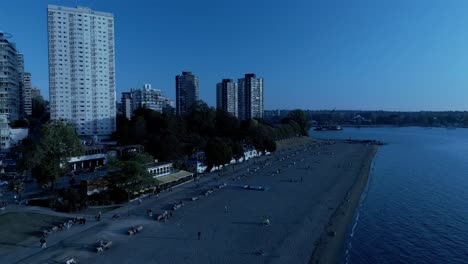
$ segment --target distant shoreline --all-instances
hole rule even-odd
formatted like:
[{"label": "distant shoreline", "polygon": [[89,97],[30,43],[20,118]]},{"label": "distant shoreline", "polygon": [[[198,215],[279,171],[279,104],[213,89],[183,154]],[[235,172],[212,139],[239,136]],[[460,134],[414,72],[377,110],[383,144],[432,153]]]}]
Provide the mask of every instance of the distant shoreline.
[{"label": "distant shoreline", "polygon": [[425,128],[429,129],[436,128],[444,128],[448,129],[457,128],[468,128],[467,126],[432,126],[414,125],[341,125],[341,127],[363,128],[395,128],[414,127]]}]

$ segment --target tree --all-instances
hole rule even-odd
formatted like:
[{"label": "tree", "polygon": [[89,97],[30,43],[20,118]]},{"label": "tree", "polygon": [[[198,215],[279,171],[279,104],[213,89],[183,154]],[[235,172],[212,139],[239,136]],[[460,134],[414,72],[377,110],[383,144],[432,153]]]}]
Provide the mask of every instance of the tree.
[{"label": "tree", "polygon": [[210,108],[207,104],[202,101],[196,101],[191,108],[191,113],[186,117],[188,130],[193,133],[196,133],[200,135],[210,137],[214,135],[216,131],[215,124],[216,113],[214,109]]},{"label": "tree", "polygon": [[154,162],[154,157],[147,153],[141,153],[137,155],[132,159],[135,161],[141,164],[146,164]]},{"label": "tree", "polygon": [[146,169],[145,164],[153,161],[153,157],[147,153],[138,155],[131,160],[125,161],[112,160],[112,162],[109,166],[114,169],[109,175],[110,181],[113,185],[112,189],[117,190],[124,190],[128,193],[132,193],[153,185],[155,181],[154,180]]},{"label": "tree", "polygon": [[231,148],[233,156],[233,157],[237,160],[243,157],[244,155],[244,151],[242,145],[238,142],[234,142],[231,144]]},{"label": "tree", "polygon": [[207,143],[205,149],[205,155],[209,165],[213,165],[215,166],[222,165],[226,164],[230,162],[232,158],[232,151],[229,145],[224,142],[221,138],[211,138]]},{"label": "tree", "polygon": [[308,136],[310,125],[309,121],[304,112],[305,111],[303,111],[299,109],[295,109],[297,110],[290,111],[288,115],[288,118],[295,121],[300,127],[301,131],[301,134],[304,136]]},{"label": "tree", "polygon": [[276,151],[277,145],[276,147],[276,143],[273,139],[269,138],[266,138],[264,142],[265,147],[268,152],[272,152]]},{"label": "tree", "polygon": [[58,179],[60,177],[66,174],[69,169],[68,162],[69,158],[84,154],[84,148],[74,130],[74,126],[66,122],[58,120],[50,121],[41,128],[39,142],[34,146],[32,156],[27,166],[33,170],[33,175],[41,185],[53,185]]},{"label": "tree", "polygon": [[25,189],[24,184],[22,181],[16,179],[9,181],[9,190],[15,192],[16,195],[18,195],[18,201],[21,201],[21,196]]},{"label": "tree", "polygon": [[35,119],[39,120],[44,123],[48,121],[50,117],[49,113],[47,111],[47,106],[48,102],[43,99],[41,98],[43,97],[34,97],[32,100],[32,118]]}]

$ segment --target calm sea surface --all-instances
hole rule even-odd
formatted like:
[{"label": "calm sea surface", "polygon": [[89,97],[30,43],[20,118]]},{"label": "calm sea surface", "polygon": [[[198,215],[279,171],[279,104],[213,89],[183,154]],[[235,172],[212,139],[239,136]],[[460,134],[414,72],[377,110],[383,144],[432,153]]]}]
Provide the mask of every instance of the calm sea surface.
[{"label": "calm sea surface", "polygon": [[361,205],[357,212],[354,224],[347,242],[347,251],[344,255],[343,262],[351,264],[366,263],[468,263],[468,129],[421,128],[411,127],[407,128],[346,128],[342,131],[318,132],[312,131],[311,136],[318,138],[343,139],[377,139],[389,144],[380,148],[374,161],[373,168],[367,189],[363,195]]}]

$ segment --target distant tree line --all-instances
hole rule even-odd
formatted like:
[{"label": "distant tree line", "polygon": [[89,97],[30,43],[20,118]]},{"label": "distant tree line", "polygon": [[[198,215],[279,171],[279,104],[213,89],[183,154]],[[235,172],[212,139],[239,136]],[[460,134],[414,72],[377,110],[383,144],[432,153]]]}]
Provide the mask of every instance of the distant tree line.
[{"label": "distant tree line", "polygon": [[[346,125],[380,125],[403,126],[424,126],[443,127],[447,126],[464,127],[468,127],[468,111],[427,111],[411,112],[389,111],[366,111],[344,110],[323,110],[319,111],[305,110],[303,112],[306,118],[309,122],[314,121],[319,125],[333,124]],[[283,110],[281,116],[272,116],[267,119],[273,123],[280,123],[283,118],[288,115],[289,111]],[[355,118],[359,116],[362,118]]]}]

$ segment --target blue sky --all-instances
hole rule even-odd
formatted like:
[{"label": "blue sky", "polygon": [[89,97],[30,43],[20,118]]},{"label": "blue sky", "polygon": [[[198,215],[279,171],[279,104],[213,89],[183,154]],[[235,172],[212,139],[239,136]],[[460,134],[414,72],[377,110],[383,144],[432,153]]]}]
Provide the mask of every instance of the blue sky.
[{"label": "blue sky", "polygon": [[[223,78],[240,78],[245,73],[253,72],[265,79],[265,109],[279,108],[381,110],[468,110],[468,1],[404,0],[293,0],[289,1],[269,0],[166,0],[82,0],[77,3],[99,11],[112,12],[115,16],[116,52],[116,75],[118,98],[122,92],[149,82],[174,100],[175,94],[175,75],[184,70],[193,72],[200,77],[200,98],[211,105],[215,105],[215,86]],[[3,0],[0,4],[0,29],[13,34],[12,40],[25,55],[25,69],[32,73],[32,82],[48,96],[47,39],[46,8],[48,4],[75,6],[75,0]]]}]

